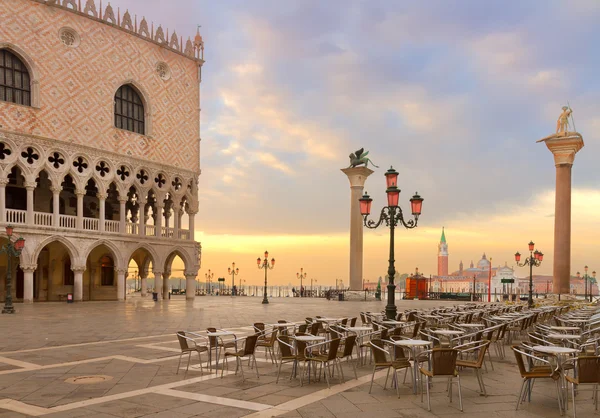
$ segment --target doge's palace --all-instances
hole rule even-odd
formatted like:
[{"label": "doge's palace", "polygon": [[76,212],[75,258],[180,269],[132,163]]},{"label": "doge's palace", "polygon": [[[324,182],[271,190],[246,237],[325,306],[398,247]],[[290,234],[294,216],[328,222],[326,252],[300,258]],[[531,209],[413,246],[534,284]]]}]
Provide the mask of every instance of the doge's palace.
[{"label": "doge's palace", "polygon": [[[124,300],[128,268],[133,259],[141,277],[142,296],[147,291],[146,278],[153,274],[159,295],[166,297],[173,259],[177,256],[183,260],[187,289],[193,289],[200,264],[200,244],[194,240],[194,217],[198,209],[198,191],[200,131],[200,86],[204,47],[200,34],[184,39],[177,34],[131,14],[93,0],[0,0],[0,234],[8,224],[26,240],[25,248],[13,265],[13,298],[26,302],[62,300],[71,292],[76,300]],[[6,255],[0,255],[0,301],[5,298]],[[194,298],[194,291],[186,293],[189,300]],[[0,246],[7,239],[1,235]]]}]

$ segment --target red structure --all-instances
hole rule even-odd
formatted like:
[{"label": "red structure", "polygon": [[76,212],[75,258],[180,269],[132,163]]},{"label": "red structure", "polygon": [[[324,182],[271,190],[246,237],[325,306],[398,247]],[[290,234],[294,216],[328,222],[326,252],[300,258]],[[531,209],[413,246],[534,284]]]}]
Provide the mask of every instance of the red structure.
[{"label": "red structure", "polygon": [[418,273],[418,267],[414,275],[410,276],[406,280],[406,294],[405,299],[427,299],[428,291],[428,278]]}]

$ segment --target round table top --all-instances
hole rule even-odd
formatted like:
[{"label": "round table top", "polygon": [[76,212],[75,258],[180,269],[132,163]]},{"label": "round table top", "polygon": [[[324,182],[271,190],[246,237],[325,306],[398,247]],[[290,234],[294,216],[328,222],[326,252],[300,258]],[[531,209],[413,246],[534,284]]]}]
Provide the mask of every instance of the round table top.
[{"label": "round table top", "polygon": [[347,329],[354,332],[368,331],[372,331],[373,329],[370,327],[362,326],[358,326],[360,327],[348,327]]},{"label": "round table top", "polygon": [[391,325],[406,324],[405,322],[393,320],[386,320],[381,322],[381,323]]},{"label": "round table top", "polygon": [[576,331],[581,329],[578,327],[560,326],[552,326],[549,328],[553,330],[572,331]]},{"label": "round table top", "polygon": [[433,330],[432,332],[436,334],[443,335],[457,335],[464,334],[464,331],[454,330]]},{"label": "round table top", "polygon": [[343,318],[316,318],[316,321],[321,321],[328,322],[339,321],[343,320]]},{"label": "round table top", "polygon": [[280,327],[287,327],[296,326],[296,324],[294,323],[277,323],[275,324],[269,324],[270,326],[275,328]]},{"label": "round table top", "polygon": [[430,345],[433,343],[432,342],[424,340],[417,340],[409,339],[407,340],[396,340],[391,342],[395,345],[408,346],[419,346]]},{"label": "round table top", "polygon": [[230,335],[234,335],[234,333],[229,331],[217,331],[215,332],[207,332],[207,335],[210,337],[226,336]]},{"label": "round table top", "polygon": [[579,352],[575,349],[565,347],[553,346],[534,346],[533,349],[540,352],[554,354],[573,354]]},{"label": "round table top", "polygon": [[566,319],[560,319],[564,322],[577,323],[585,323],[589,322],[589,319],[568,319],[564,318]]},{"label": "round table top", "polygon": [[581,335],[573,334],[558,334],[552,333],[547,335],[548,338],[557,339],[580,339],[581,337]]},{"label": "round table top", "polygon": [[303,336],[297,336],[293,337],[297,340],[302,341],[316,341],[325,340],[326,338],[322,336],[315,336],[309,335],[305,335]]},{"label": "round table top", "polygon": [[455,323],[457,324],[453,324],[461,327],[469,327],[476,328],[474,327],[481,328],[479,327],[484,327],[486,326],[482,324],[478,324],[470,323],[465,324]]}]

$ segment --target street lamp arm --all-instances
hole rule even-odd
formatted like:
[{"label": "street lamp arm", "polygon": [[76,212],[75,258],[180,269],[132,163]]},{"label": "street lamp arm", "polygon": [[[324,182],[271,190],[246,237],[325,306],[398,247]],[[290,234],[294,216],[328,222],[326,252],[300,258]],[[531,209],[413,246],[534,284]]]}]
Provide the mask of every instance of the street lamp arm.
[{"label": "street lamp arm", "polygon": [[368,215],[364,215],[364,224],[367,228],[372,229],[379,227],[384,221],[388,227],[389,225],[389,216],[387,212],[390,208],[387,206],[382,208],[379,220],[377,221],[371,220],[373,219],[368,219]]},{"label": "street lamp arm", "polygon": [[395,221],[395,225],[401,225],[405,227],[407,229],[412,229],[416,227],[418,222],[418,217],[414,216],[416,217],[407,221],[404,220],[403,215],[401,208],[398,207],[397,210],[398,211],[395,217],[396,219]]}]

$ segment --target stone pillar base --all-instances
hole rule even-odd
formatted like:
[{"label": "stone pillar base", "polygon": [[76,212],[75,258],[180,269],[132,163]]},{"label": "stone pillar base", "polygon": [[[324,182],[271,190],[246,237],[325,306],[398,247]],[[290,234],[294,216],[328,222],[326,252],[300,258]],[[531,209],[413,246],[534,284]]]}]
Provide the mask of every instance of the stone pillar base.
[{"label": "stone pillar base", "polygon": [[376,300],[375,296],[371,293],[367,293],[363,291],[358,291],[348,290],[344,292],[344,301],[365,301],[369,302],[376,301]]}]

